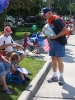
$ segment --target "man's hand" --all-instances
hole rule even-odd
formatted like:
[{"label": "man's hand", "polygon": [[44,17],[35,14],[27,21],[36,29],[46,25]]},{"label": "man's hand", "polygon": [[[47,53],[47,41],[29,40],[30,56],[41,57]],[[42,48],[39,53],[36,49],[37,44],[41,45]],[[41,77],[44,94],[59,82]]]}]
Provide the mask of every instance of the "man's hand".
[{"label": "man's hand", "polygon": [[56,36],[51,36],[50,39],[56,39],[58,37]]},{"label": "man's hand", "polygon": [[25,48],[22,46],[21,47],[21,48],[24,52]]},{"label": "man's hand", "polygon": [[8,46],[12,46],[13,48],[13,43],[9,43],[9,44],[6,45]]}]

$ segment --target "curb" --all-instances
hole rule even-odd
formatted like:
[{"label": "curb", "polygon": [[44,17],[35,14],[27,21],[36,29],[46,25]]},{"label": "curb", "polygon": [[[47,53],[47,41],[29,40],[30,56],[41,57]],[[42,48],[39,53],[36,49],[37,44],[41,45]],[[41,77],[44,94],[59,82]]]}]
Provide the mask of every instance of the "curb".
[{"label": "curb", "polygon": [[43,67],[32,81],[28,86],[26,89],[27,90],[24,90],[18,99],[19,100],[33,100],[33,98],[37,92],[45,78],[51,67],[51,59],[49,60],[45,63]]}]

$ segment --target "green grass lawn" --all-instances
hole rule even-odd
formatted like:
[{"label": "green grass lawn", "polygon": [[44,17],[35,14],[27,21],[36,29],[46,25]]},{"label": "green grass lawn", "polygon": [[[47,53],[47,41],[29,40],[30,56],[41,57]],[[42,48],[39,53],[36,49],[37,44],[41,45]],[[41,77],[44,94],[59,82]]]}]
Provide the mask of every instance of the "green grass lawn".
[{"label": "green grass lawn", "polygon": [[[29,57],[25,57],[19,64],[19,66],[23,67],[30,71],[31,75],[30,73],[29,77],[31,80],[32,81],[36,75],[38,73],[45,63],[45,61],[36,59],[34,58]],[[10,95],[6,94],[1,91],[1,86],[0,89],[0,100],[17,100],[21,94],[26,88],[30,82],[28,83],[24,83],[20,84],[12,83],[8,84],[10,88],[13,93],[14,94]]]},{"label": "green grass lawn", "polygon": [[[31,80],[30,82],[25,84],[24,82],[24,84],[20,84],[12,83],[8,84],[10,88],[13,93],[12,95],[8,95],[8,94],[2,92],[1,89],[2,89],[0,86],[0,100],[17,100],[21,94],[26,88],[29,84],[34,78],[36,75],[38,73],[45,63],[45,61],[34,58],[29,57],[25,57],[19,64],[20,66],[25,68],[30,71],[31,75],[30,73],[29,77]],[[16,40],[24,38],[24,32],[27,32],[27,34],[31,34],[30,33],[29,29],[31,28],[23,27],[18,27],[15,35],[12,36],[14,41],[15,40]],[[41,28],[38,28],[37,31],[41,31]]]},{"label": "green grass lawn", "polygon": [[[17,27],[17,30],[15,31],[20,32],[25,32],[23,31],[28,32],[29,32],[31,27]],[[38,28],[33,32],[42,31],[42,28]]]},{"label": "green grass lawn", "polygon": [[[12,36],[14,40],[18,40],[24,38],[24,32],[27,32],[28,36],[30,33],[30,27],[17,27],[16,33],[17,34],[13,35]],[[42,30],[42,28],[38,28],[34,31],[35,33],[39,31],[41,32]],[[13,34],[13,33],[12,32],[12,34]]]}]

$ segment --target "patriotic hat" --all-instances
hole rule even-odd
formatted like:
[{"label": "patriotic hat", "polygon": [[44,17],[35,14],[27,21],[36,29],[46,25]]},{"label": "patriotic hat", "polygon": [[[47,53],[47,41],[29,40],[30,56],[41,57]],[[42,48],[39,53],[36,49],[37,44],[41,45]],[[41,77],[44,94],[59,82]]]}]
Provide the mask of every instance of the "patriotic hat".
[{"label": "patriotic hat", "polygon": [[7,25],[4,29],[4,32],[8,34],[9,34],[13,33],[10,27],[8,26]]}]

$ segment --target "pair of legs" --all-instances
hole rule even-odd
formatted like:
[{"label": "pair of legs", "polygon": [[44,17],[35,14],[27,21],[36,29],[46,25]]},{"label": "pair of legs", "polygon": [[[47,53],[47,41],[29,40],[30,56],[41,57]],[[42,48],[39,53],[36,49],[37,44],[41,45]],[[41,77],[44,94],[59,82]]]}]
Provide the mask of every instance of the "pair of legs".
[{"label": "pair of legs", "polygon": [[0,76],[0,82],[2,86],[3,84],[3,90],[7,90],[8,88],[7,83],[6,85],[5,75],[1,75],[3,76]]},{"label": "pair of legs", "polygon": [[2,88],[3,91],[9,94],[13,94],[12,93],[9,89],[6,83],[6,75],[10,70],[10,64],[6,63],[2,61],[0,61],[0,82],[3,87]]},{"label": "pair of legs", "polygon": [[20,76],[24,83],[26,83],[28,81],[29,83],[30,79],[27,74],[20,73]]},{"label": "pair of legs", "polygon": [[62,57],[66,56],[65,55],[65,46],[62,45],[57,41],[50,40],[50,49],[49,54],[52,58],[52,64],[53,72],[57,72],[57,66],[58,68],[60,73],[63,73],[64,67],[62,59]]},{"label": "pair of legs", "polygon": [[[65,57],[65,46],[62,45],[57,41],[50,40],[50,49],[49,54],[52,58],[52,64],[53,74],[52,79],[49,80],[49,82],[54,81],[52,80],[57,81],[58,80],[57,75],[57,67],[59,70],[60,76],[59,80],[61,80],[62,84],[64,82],[63,75],[64,67],[62,59],[62,57]],[[57,78],[54,78],[55,77]]]},{"label": "pair of legs", "polygon": [[12,75],[16,75],[20,76],[21,79],[23,83],[26,83],[26,81],[30,81],[29,76],[28,78],[28,74],[25,74],[17,70],[16,72],[12,73]]},{"label": "pair of legs", "polygon": [[26,76],[27,78],[28,76],[28,75],[21,73],[19,74],[22,80],[24,81]]},{"label": "pair of legs", "polygon": [[63,64],[62,59],[63,58],[59,57],[52,56],[52,66],[53,72],[57,72],[57,66],[58,68],[60,73],[63,73],[64,69],[64,65]]}]

